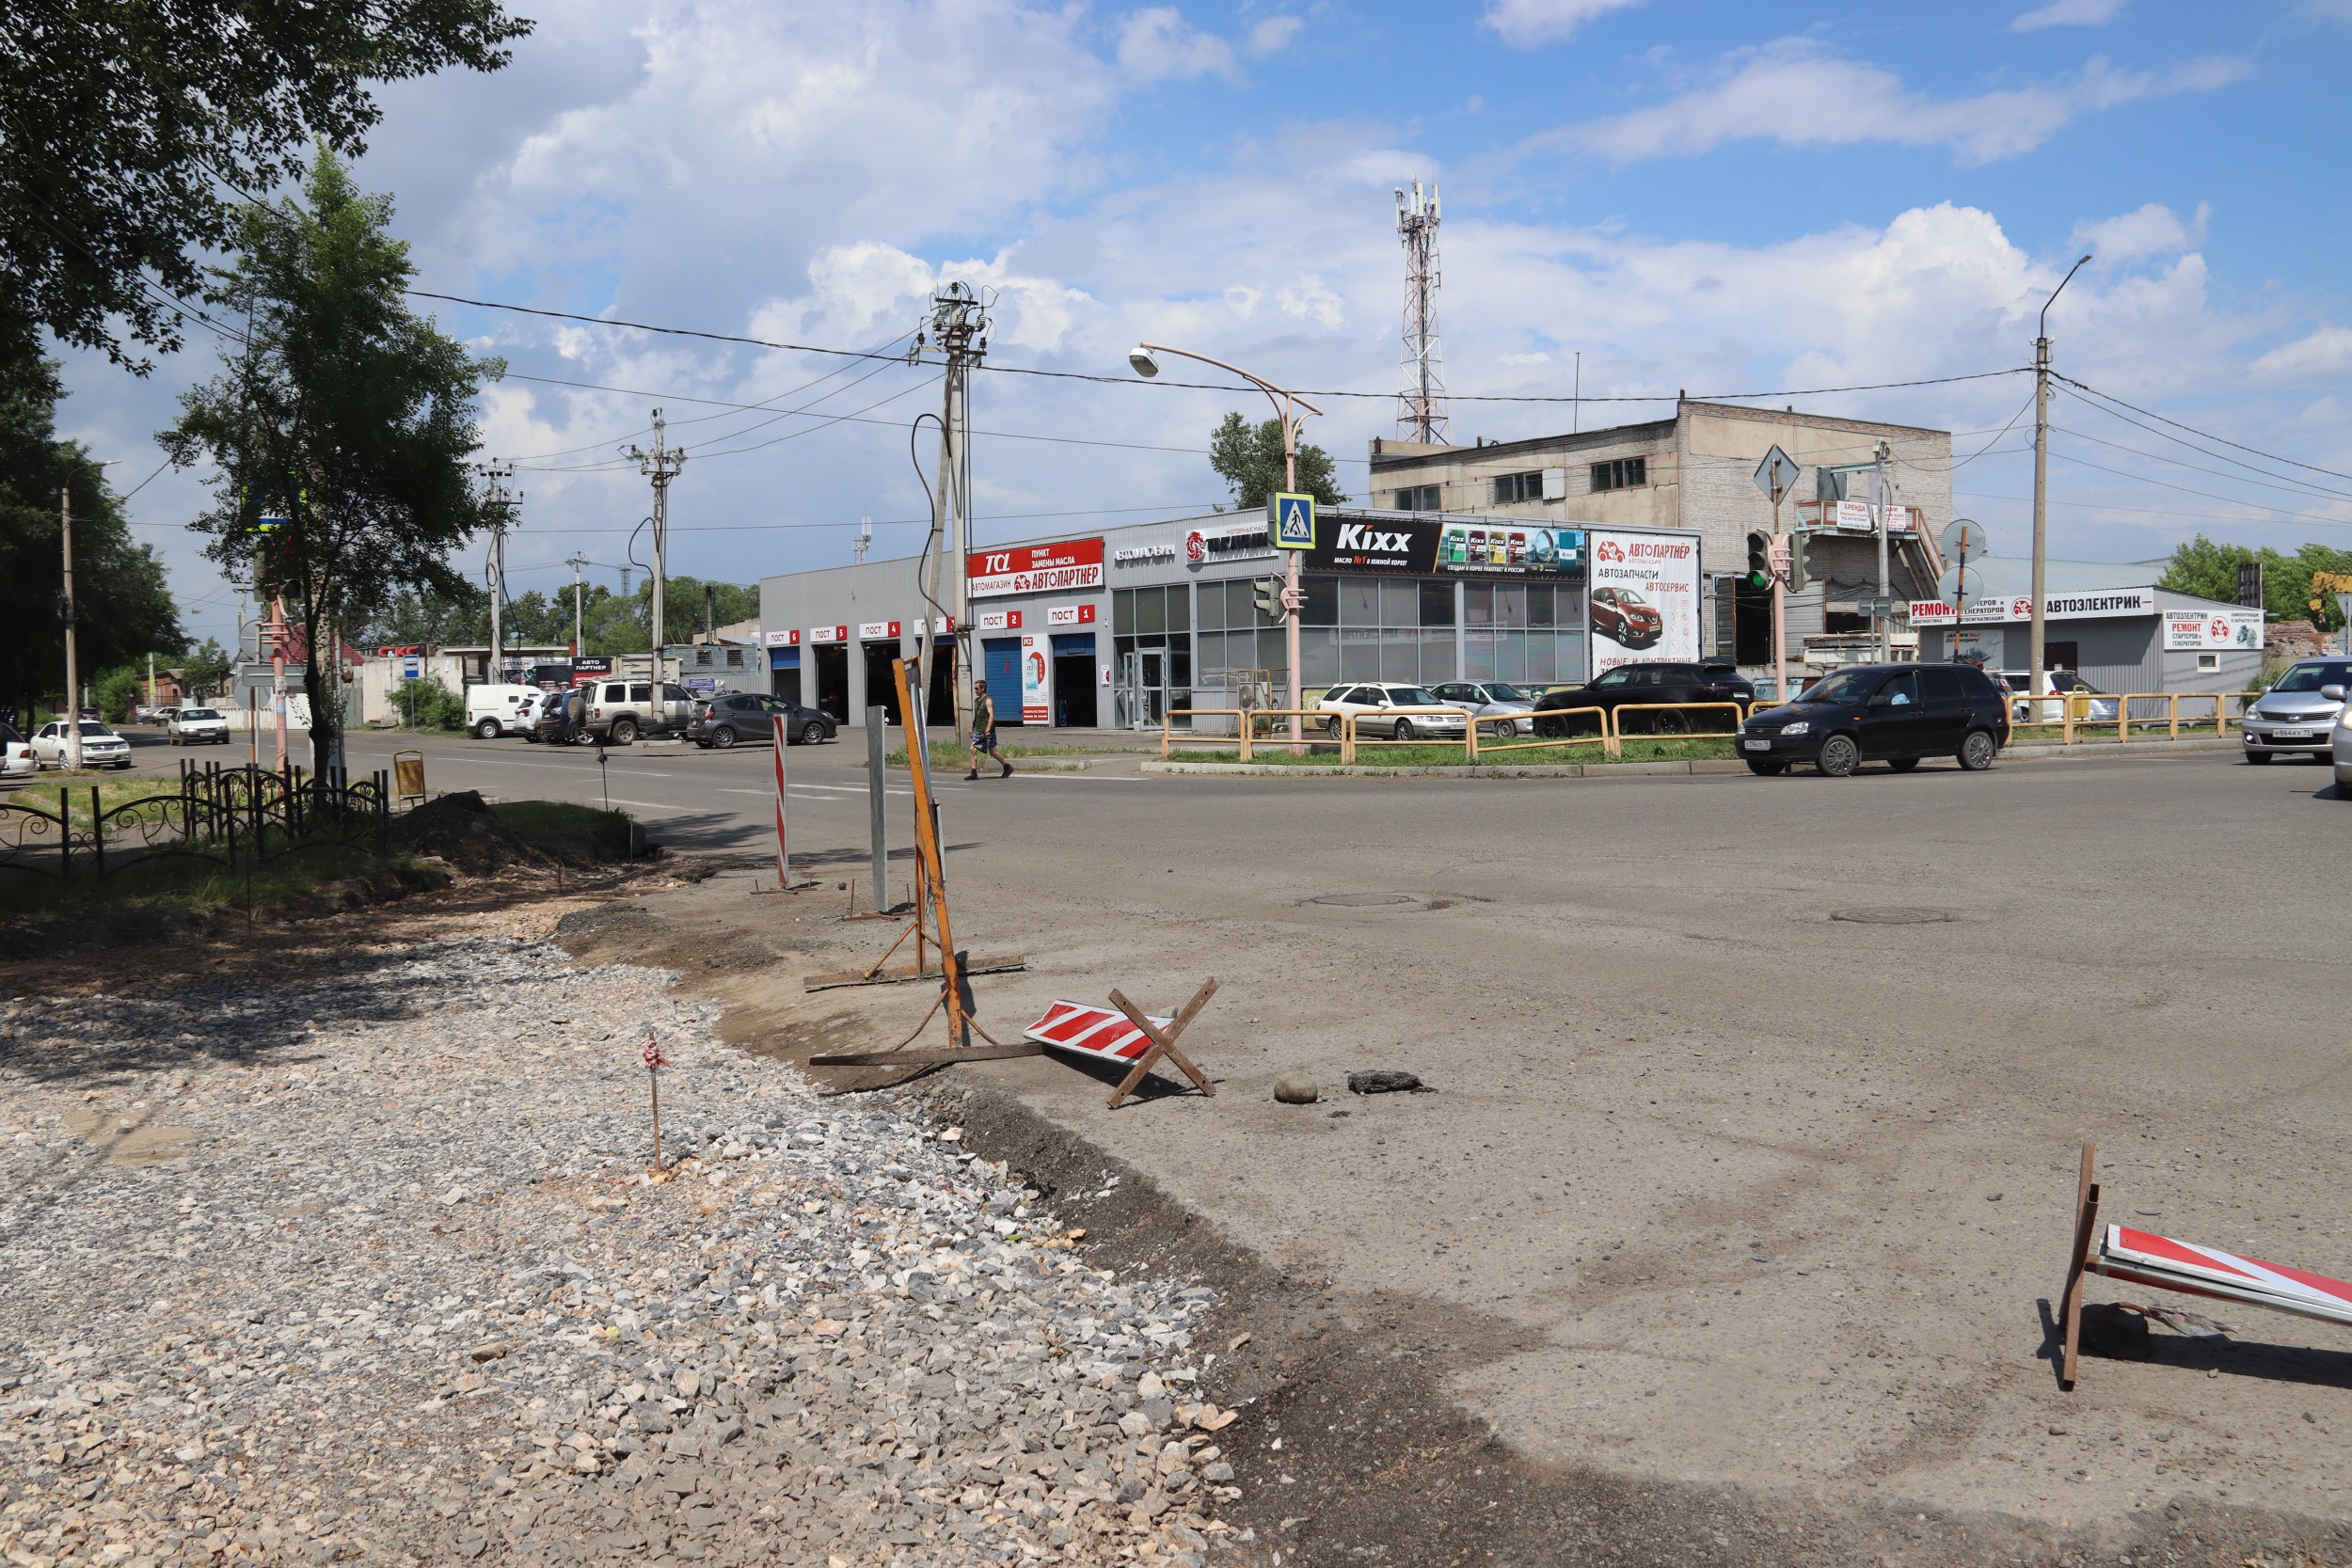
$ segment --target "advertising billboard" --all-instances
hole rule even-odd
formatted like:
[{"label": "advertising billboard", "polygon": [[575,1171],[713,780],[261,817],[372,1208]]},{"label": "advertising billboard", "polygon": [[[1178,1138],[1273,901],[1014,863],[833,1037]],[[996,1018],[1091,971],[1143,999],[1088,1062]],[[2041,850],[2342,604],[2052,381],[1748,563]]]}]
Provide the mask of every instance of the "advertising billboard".
[{"label": "advertising billboard", "polygon": [[978,598],[1010,594],[1101,588],[1104,581],[1104,545],[1100,537],[969,553],[967,560],[970,597]]},{"label": "advertising billboard", "polygon": [[1576,574],[1586,565],[1586,532],[1581,528],[1561,528],[1509,519],[1414,515],[1372,515],[1335,511],[1319,519],[1317,546],[1302,553],[1305,571],[1353,574],[1517,578],[1548,578]]},{"label": "advertising billboard", "polygon": [[2165,651],[2262,650],[2265,641],[2263,610],[2217,608],[2211,610],[2168,611],[2165,617]]},{"label": "advertising billboard", "polygon": [[1023,720],[1025,723],[1049,723],[1052,720],[1050,698],[1050,664],[1047,636],[1025,635],[1022,639],[1022,660],[1021,674]]},{"label": "advertising billboard", "polygon": [[1589,600],[1592,675],[1624,664],[1665,660],[1695,660],[1700,655],[1700,554],[1696,535],[1595,531],[1590,533]]}]

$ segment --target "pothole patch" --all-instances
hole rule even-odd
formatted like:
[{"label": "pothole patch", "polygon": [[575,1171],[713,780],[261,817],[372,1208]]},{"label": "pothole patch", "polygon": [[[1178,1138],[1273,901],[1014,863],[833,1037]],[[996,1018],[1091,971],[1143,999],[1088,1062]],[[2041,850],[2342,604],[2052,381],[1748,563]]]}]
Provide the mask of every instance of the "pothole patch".
[{"label": "pothole patch", "polygon": [[1350,908],[1422,907],[1429,901],[1418,895],[1401,893],[1364,892],[1360,893],[1336,893],[1311,897],[1305,902],[1318,906]]},{"label": "pothole patch", "polygon": [[1958,921],[1961,917],[1956,911],[1918,907],[1852,908],[1835,911],[1829,917],[1834,921],[1865,924],[1896,926],[1949,923]]}]

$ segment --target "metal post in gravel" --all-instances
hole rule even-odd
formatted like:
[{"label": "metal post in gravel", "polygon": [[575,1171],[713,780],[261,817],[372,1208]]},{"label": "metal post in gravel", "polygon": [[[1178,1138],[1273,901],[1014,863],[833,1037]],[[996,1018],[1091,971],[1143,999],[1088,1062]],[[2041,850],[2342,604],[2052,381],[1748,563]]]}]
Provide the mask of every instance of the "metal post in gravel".
[{"label": "metal post in gravel", "polygon": [[658,1075],[660,1069],[668,1065],[668,1059],[660,1052],[657,1037],[650,1033],[640,1057],[648,1070],[651,1095],[655,1161],[654,1173],[659,1176],[663,1169],[660,1141]]},{"label": "metal post in gravel", "polygon": [[[872,705],[866,710],[869,795],[869,823],[873,911],[881,914],[893,907],[887,895],[887,862],[885,803],[885,708]],[[909,748],[924,743],[925,736],[911,725],[904,728]]]}]

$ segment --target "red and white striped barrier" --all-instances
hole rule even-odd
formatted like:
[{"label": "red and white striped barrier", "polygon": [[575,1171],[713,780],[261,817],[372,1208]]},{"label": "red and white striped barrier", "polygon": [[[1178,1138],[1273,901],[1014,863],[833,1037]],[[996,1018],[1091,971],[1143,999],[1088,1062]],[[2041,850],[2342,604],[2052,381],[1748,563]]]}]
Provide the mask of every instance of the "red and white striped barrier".
[{"label": "red and white striped barrier", "polygon": [[2240,1302],[2329,1322],[2352,1323],[2352,1283],[2111,1224],[2107,1226],[2095,1256],[2086,1261],[2090,1272],[2186,1293]]},{"label": "red and white striped barrier", "polygon": [[773,728],[774,815],[777,847],[778,875],[779,889],[789,889],[791,885],[788,856],[787,804],[787,718],[780,713],[771,717]]},{"label": "red and white striped barrier", "polygon": [[[1152,1043],[1145,1033],[1116,1009],[1056,1000],[1041,1019],[1024,1030],[1024,1037],[1054,1049],[1117,1062],[1130,1062],[1142,1055]],[[1150,1022],[1165,1031],[1174,1020],[1152,1015]]]}]

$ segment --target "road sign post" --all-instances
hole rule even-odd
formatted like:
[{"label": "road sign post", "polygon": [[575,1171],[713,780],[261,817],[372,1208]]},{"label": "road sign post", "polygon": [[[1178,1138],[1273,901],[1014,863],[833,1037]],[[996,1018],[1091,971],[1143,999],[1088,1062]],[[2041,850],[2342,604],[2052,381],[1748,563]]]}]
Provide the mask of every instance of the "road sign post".
[{"label": "road sign post", "polygon": [[[1302,705],[1303,673],[1301,667],[1300,613],[1304,604],[1300,575],[1303,553],[1314,547],[1316,532],[1316,499],[1312,494],[1280,491],[1273,493],[1268,499],[1268,542],[1285,553],[1286,571],[1280,598],[1286,635],[1288,705],[1294,711]],[[1295,712],[1290,720],[1294,755],[1302,749],[1295,743],[1302,740],[1301,721]],[[1295,451],[1287,451],[1289,482],[1295,483]],[[1286,438],[1295,445],[1295,432]]]},{"label": "road sign post", "polygon": [[1755,471],[1755,483],[1772,503],[1773,515],[1772,545],[1773,570],[1772,629],[1776,704],[1785,704],[1788,699],[1786,673],[1786,597],[1788,577],[1788,541],[1781,527],[1781,504],[1793,490],[1801,472],[1796,463],[1775,443]]}]

